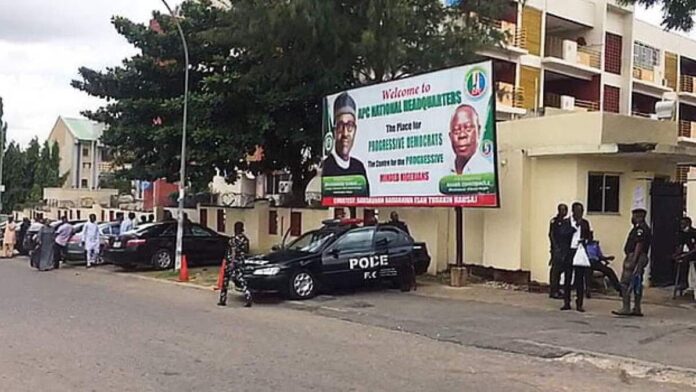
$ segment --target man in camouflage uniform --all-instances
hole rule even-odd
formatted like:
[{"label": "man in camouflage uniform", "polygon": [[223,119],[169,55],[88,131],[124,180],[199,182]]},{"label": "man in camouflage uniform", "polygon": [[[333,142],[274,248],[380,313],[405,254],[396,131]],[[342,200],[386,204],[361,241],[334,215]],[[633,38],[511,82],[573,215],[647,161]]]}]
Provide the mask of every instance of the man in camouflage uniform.
[{"label": "man in camouflage uniform", "polygon": [[[225,266],[222,286],[220,291],[219,306],[227,306],[228,287],[235,271],[244,261],[249,252],[250,243],[248,238],[244,233],[244,224],[241,222],[236,222],[234,226],[234,235],[230,240],[228,250],[225,259]],[[251,295],[248,289],[243,286],[246,303],[245,304],[246,308],[251,306]]]},{"label": "man in camouflage uniform", "polygon": [[[647,224],[645,220],[647,211],[645,209],[640,208],[633,210],[632,222],[633,227],[628,236],[624,249],[626,256],[624,261],[621,282],[623,290],[623,307],[619,310],[611,313],[622,316],[643,316],[641,307],[641,303],[643,290],[643,279],[644,269],[648,262],[648,255],[652,239],[651,229]],[[634,293],[635,301],[633,310],[631,310],[631,294]]]}]

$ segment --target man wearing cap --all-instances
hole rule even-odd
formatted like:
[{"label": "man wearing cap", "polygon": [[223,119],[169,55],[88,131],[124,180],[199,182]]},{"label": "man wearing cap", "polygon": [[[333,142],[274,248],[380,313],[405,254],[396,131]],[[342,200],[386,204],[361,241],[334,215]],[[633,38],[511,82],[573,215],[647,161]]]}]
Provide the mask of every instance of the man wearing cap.
[{"label": "man wearing cap", "polygon": [[352,195],[356,196],[369,196],[370,191],[368,178],[365,167],[361,161],[349,155],[353,147],[357,131],[356,114],[356,103],[348,93],[344,92],[338,96],[334,102],[334,148],[330,155],[324,160],[322,173],[322,177],[350,176],[362,176],[365,180],[365,189]]},{"label": "man wearing cap", "polygon": [[[635,208],[632,213],[632,221],[633,227],[628,236],[624,250],[626,255],[623,266],[623,270],[621,281],[623,292],[623,307],[619,310],[611,313],[622,316],[643,316],[641,306],[643,283],[643,277],[644,269],[648,262],[648,255],[650,248],[652,237],[651,229],[647,224],[645,220],[647,212],[644,208]],[[633,292],[635,299],[633,310],[631,310],[631,295]]]}]

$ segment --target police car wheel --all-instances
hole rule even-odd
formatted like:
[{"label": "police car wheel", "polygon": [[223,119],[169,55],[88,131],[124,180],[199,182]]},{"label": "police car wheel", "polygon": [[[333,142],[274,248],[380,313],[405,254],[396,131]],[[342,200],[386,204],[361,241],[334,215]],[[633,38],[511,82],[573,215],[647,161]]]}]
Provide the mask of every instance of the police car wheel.
[{"label": "police car wheel", "polygon": [[292,299],[308,299],[313,297],[316,293],[316,281],[310,272],[303,270],[293,273],[289,281],[289,294]]}]

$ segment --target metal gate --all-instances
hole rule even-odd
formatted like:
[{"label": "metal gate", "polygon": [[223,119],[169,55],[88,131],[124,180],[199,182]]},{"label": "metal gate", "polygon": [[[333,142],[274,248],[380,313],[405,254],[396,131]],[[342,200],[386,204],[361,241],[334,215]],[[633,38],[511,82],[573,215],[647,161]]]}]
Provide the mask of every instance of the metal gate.
[{"label": "metal gate", "polygon": [[683,184],[663,181],[654,181],[651,187],[651,224],[653,235],[651,250],[650,281],[652,286],[667,286],[674,283],[676,273],[672,256],[678,244],[679,221],[683,215],[684,197],[684,189]]}]

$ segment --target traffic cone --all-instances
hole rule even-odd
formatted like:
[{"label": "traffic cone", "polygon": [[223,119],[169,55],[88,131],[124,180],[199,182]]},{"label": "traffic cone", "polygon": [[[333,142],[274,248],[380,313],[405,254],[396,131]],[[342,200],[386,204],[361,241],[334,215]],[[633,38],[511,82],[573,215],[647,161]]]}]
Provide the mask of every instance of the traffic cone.
[{"label": "traffic cone", "polygon": [[226,260],[227,259],[223,258],[219,273],[215,290],[221,290],[223,282],[226,265]]},{"label": "traffic cone", "polygon": [[181,267],[179,273],[179,281],[182,282],[188,282],[189,280],[187,261],[186,255],[182,255],[181,263]]}]

